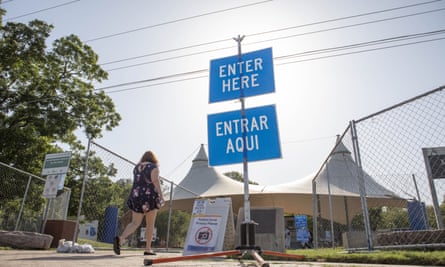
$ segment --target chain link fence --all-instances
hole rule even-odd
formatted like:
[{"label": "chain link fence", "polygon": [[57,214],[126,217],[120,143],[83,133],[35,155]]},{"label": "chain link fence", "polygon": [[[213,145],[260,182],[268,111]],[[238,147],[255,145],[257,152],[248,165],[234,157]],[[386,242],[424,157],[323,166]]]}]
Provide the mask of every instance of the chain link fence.
[{"label": "chain link fence", "polygon": [[[87,177],[83,178],[84,182],[83,196],[81,198],[79,216],[84,224],[89,225],[93,223],[97,226],[98,233],[94,240],[107,243],[112,243],[115,236],[120,234],[131,221],[131,212],[127,206],[126,201],[130,193],[133,181],[133,168],[137,164],[94,142],[90,141],[89,158],[87,166]],[[153,239],[147,242],[152,242],[152,247],[160,247],[164,248],[179,247],[183,246],[190,219],[190,215],[184,212],[177,210],[173,210],[172,202],[167,201],[165,206],[158,212]],[[133,248],[145,246],[145,220],[143,220],[141,226],[136,232],[129,236],[125,245]],[[179,186],[161,176],[161,186],[165,200],[173,199],[172,192],[176,189],[178,191]],[[99,160],[106,170],[101,173],[97,171]],[[83,238],[87,238],[84,234]]]},{"label": "chain link fence", "polygon": [[[336,145],[313,180],[315,201],[313,217],[314,241],[318,247],[329,246],[343,246],[348,249],[367,249],[389,247],[413,247],[438,246],[445,247],[445,233],[443,227],[445,215],[445,183],[444,179],[429,179],[423,149],[428,148],[439,148],[445,146],[445,87],[441,87],[424,94],[356,121],[351,121],[344,133],[338,139]],[[445,155],[436,164],[445,164]],[[445,173],[442,166],[442,178]]]},{"label": "chain link fence", "polygon": [[66,220],[67,216],[67,209],[71,192],[69,188],[65,188],[59,192],[58,196],[54,198],[48,199],[43,196],[45,182],[44,178],[31,174],[0,162],[0,229],[6,231],[22,231],[44,233],[45,220]]},{"label": "chain link fence", "polygon": [[[337,144],[319,170],[313,181],[313,219],[312,231],[315,247],[331,247],[342,246],[348,249],[368,249],[388,247],[445,246],[445,233],[443,227],[445,215],[445,179],[429,179],[423,151],[427,149],[443,147],[445,143],[445,87],[441,87],[387,109],[350,123],[342,135],[338,137]],[[131,213],[125,204],[132,185],[132,173],[135,163],[92,141],[88,145],[84,173],[69,180],[70,186],[54,199],[43,198],[45,179],[16,169],[0,162],[0,229],[10,231],[16,230],[42,232],[45,227],[45,219],[71,222],[72,233],[65,238],[71,241],[74,232],[77,239],[84,239],[108,243],[112,243],[115,235],[119,234],[131,220]],[[158,214],[156,222],[156,234],[152,241],[155,247],[183,247],[191,214],[180,213],[181,208],[192,206],[194,197],[193,188],[183,188],[161,176],[164,198],[179,201],[168,201]],[[128,238],[129,247],[142,247],[146,241],[141,227],[136,233]],[[439,157],[439,166],[445,160]]]}]

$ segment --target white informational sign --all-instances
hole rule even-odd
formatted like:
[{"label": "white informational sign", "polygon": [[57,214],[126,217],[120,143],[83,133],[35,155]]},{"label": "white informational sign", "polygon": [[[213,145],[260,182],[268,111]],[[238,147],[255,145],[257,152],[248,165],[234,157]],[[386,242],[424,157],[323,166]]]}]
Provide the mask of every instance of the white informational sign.
[{"label": "white informational sign", "polygon": [[45,156],[45,160],[43,164],[42,173],[43,177],[45,175],[62,174],[66,174],[68,170],[70,162],[71,154],[71,152],[64,152],[62,153],[58,153],[48,154]]},{"label": "white informational sign", "polygon": [[430,170],[430,172],[429,176],[433,179],[445,179],[445,147],[434,147],[432,148],[423,148],[423,151],[425,162],[428,166]]},{"label": "white informational sign", "polygon": [[86,239],[90,240],[97,241],[98,224],[98,220],[94,220],[94,221],[84,223],[79,225],[78,239],[79,238]]},{"label": "white informational sign", "polygon": [[[139,240],[143,242],[146,242],[146,227],[141,227],[140,230],[140,235]],[[153,229],[153,233],[151,242],[155,242],[157,238],[157,229],[156,227]]]},{"label": "white informational sign", "polygon": [[192,215],[201,214],[205,214],[208,200],[200,199],[199,200],[195,200],[193,208]]},{"label": "white informational sign", "polygon": [[226,230],[227,226],[233,226],[233,219],[231,199],[229,198],[218,198],[214,200],[203,199],[195,200],[191,220],[187,234],[185,247],[184,248],[183,255],[190,255],[209,252],[222,251],[224,243],[224,239],[226,234]]},{"label": "white informational sign", "polygon": [[44,187],[43,196],[46,198],[55,198],[57,195],[58,188],[61,180],[62,179],[62,175],[48,175],[46,179]]},{"label": "white informational sign", "polygon": [[186,249],[190,252],[195,252],[199,253],[212,252],[216,250],[216,246],[218,238],[218,235],[221,230],[221,216],[209,215],[197,215],[192,217],[191,224],[190,233],[187,237],[186,243],[187,245]]}]

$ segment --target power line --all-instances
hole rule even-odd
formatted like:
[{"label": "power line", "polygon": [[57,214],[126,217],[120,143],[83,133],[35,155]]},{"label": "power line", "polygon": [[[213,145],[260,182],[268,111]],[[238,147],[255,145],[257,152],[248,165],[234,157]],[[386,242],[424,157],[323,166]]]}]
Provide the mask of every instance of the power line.
[{"label": "power line", "polygon": [[9,3],[15,0],[5,0],[7,1],[3,1],[0,3],[4,4]]},{"label": "power line", "polygon": [[[283,60],[289,58],[303,57],[326,53],[336,52],[344,50],[370,46],[380,44],[424,37],[444,33],[445,29],[436,31],[414,34],[383,39],[341,46],[309,51],[275,58],[275,60]],[[207,77],[207,75],[190,78],[177,79],[183,77],[192,75],[201,74],[208,71],[207,69],[203,69],[194,71],[172,74],[143,80],[124,83],[109,86],[95,89],[93,90],[104,90],[146,83],[152,83],[157,81],[159,83],[116,90],[106,93],[114,93],[132,90],[165,84],[166,84]],[[292,61],[276,64],[281,65],[328,58],[361,53],[366,52],[386,49],[404,46],[441,40],[445,38],[438,38],[434,39],[420,41],[383,47],[377,48],[338,54],[318,57],[314,58]],[[438,9],[402,16],[398,16],[397,18],[410,16],[442,10],[445,9]],[[340,27],[322,30],[321,31],[336,29]],[[372,22],[365,22],[360,24],[361,25]],[[164,81],[170,79],[176,79],[172,81]],[[175,58],[184,57],[184,55],[175,57]],[[303,33],[301,34],[309,34],[313,32]],[[352,25],[342,26],[344,27],[348,27]],[[223,50],[227,48],[219,48]],[[203,54],[202,50],[199,54]],[[431,1],[436,2],[441,0]],[[159,60],[155,62],[162,61],[163,60]],[[350,17],[356,17],[354,16],[347,16]]]},{"label": "power line", "polygon": [[[370,46],[392,42],[417,38],[445,33],[445,29],[436,31],[402,36],[359,43],[343,46],[334,47],[323,49],[304,52],[275,58],[275,60],[280,60],[288,58],[307,56],[313,54],[331,53],[331,52]],[[417,44],[436,41],[445,39],[445,37],[439,38],[420,41],[406,43],[363,50],[318,57],[314,58],[279,63],[276,65],[282,65],[302,62],[329,58],[362,53],[393,48]],[[125,83],[99,88],[95,90],[104,90],[138,84],[180,77],[192,74],[206,73],[209,69],[203,69],[195,71],[180,73],[132,82],[128,83]],[[171,81],[162,83],[128,88],[117,91],[113,91],[113,93],[117,92],[121,92],[138,89],[160,85],[162,84],[179,82],[187,79]],[[195,79],[208,77],[208,75],[204,76],[196,77],[190,79]]]},{"label": "power line", "polygon": [[[121,92],[128,91],[145,88],[168,84],[179,82],[187,81],[192,80],[204,78],[206,78],[209,76],[207,75],[202,75],[204,76],[199,76],[191,78],[185,78],[177,80],[170,81],[157,83],[153,84],[146,85],[128,88],[111,91],[108,91],[107,94],[109,94]],[[104,90],[101,88],[97,88],[99,89],[94,89],[97,90]]]},{"label": "power line", "polygon": [[86,43],[105,39],[118,36],[135,32],[148,29],[166,25],[184,21],[193,19],[201,17],[229,11],[233,10],[252,6],[261,4],[272,1],[273,0],[264,0],[266,1],[262,1],[248,4],[234,7],[215,11],[210,12],[192,16],[178,19],[166,22],[150,25],[134,29],[121,32],[113,34],[103,36],[91,39],[84,41]]},{"label": "power line", "polygon": [[104,87],[96,90],[104,90],[119,87],[137,84],[142,83],[152,82],[162,80],[179,77],[188,75],[197,74],[207,71],[206,69],[202,70],[198,70],[187,72],[169,75],[152,78],[138,81],[123,83],[121,84]]},{"label": "power line", "polygon": [[[313,34],[337,30],[354,27],[377,23],[420,15],[424,15],[429,13],[443,11],[445,8],[440,8],[427,11],[393,17],[375,20],[336,27],[313,31],[279,37],[248,43],[244,45],[249,45],[273,41],[291,38]],[[108,69],[107,71],[113,71],[155,63],[175,59],[211,52],[228,49],[232,46],[202,51],[189,54],[166,58],[135,64]],[[101,64],[104,65],[132,60],[150,56],[152,56],[185,49],[212,44],[219,42],[228,41],[229,39],[224,40],[215,41],[197,45],[157,52],[140,56],[123,59]],[[336,19],[313,23],[281,29],[254,34],[248,36],[255,36],[277,32],[294,28],[301,27],[346,19],[347,18],[355,18],[355,17],[384,12],[384,10],[379,11],[370,12],[359,15],[350,16]],[[413,5],[390,9],[386,9],[391,11],[397,9],[412,7]],[[435,0],[427,3],[441,1],[443,0]]]},{"label": "power line", "polygon": [[423,15],[430,13],[437,12],[445,10],[445,8],[438,8],[440,9],[435,9],[427,11],[414,13],[406,15],[404,15],[393,17],[382,19],[375,20],[361,23],[357,23],[353,24],[330,28],[319,30],[308,32],[291,35],[269,39],[267,40],[263,40],[251,43],[248,43],[249,45],[254,44],[262,43],[266,42],[279,40],[291,38],[299,36],[303,36],[312,34],[325,32],[343,29],[360,26],[388,21],[393,20],[410,17],[414,16]]},{"label": "power line", "polygon": [[[304,52],[275,58],[275,60],[280,60],[288,58],[299,57],[310,55],[326,53],[330,53],[333,51],[338,51],[360,47],[364,47],[384,43],[399,41],[403,38],[410,39],[428,36],[435,34],[441,34],[445,33],[445,30],[439,30],[437,31],[429,32],[396,37],[372,41],[348,45]],[[439,38],[419,41],[382,47],[350,52],[305,59],[279,63],[276,65],[282,65],[329,58],[349,55],[362,53],[399,47],[436,41],[443,40],[445,39],[445,37]],[[94,91],[100,91],[133,85],[165,80],[204,73],[208,73],[208,69],[202,69],[193,71],[161,76],[153,78],[130,82],[122,83],[104,87],[94,89]],[[107,92],[106,94],[122,92],[167,84],[208,77],[208,75],[199,76],[190,78],[184,78],[171,81],[166,81],[153,84],[121,89]],[[26,103],[29,104],[43,100],[41,99],[29,101]],[[63,97],[61,94],[52,98],[59,98]],[[6,107],[1,108],[5,110],[11,107]],[[52,99],[50,97],[44,99],[47,100]]]},{"label": "power line", "polygon": [[326,136],[314,138],[307,139],[295,140],[291,141],[283,142],[283,144],[302,143],[305,143],[317,141],[327,139],[336,138],[337,136],[335,135],[333,136]]},{"label": "power line", "polygon": [[432,1],[424,2],[420,3],[403,6],[392,8],[375,11],[358,14],[354,15],[348,16],[332,19],[316,22],[305,24],[289,27],[277,30],[268,31],[255,34],[250,34],[249,36],[261,35],[270,33],[274,33],[280,31],[285,31],[287,30],[299,28],[311,26],[328,23],[345,20],[355,18],[383,13],[398,10],[415,7],[429,4],[442,1],[443,0],[434,0]]},{"label": "power line", "polygon": [[[428,36],[434,33],[445,33],[445,30],[439,30],[439,31],[416,34],[373,41],[342,46],[310,51],[275,58],[275,60],[280,60],[288,58],[300,57],[317,54],[330,53],[333,51],[338,51],[360,47],[364,47],[373,45],[384,42],[381,40],[386,40],[385,43],[390,42],[400,41],[400,38],[405,38],[410,37],[409,39],[416,38],[413,36]],[[104,87],[94,89],[94,91],[100,91],[140,84],[166,80],[204,73],[208,73],[208,69],[202,69],[193,71],[161,76],[153,78],[130,82],[122,83]],[[436,41],[443,40],[445,39],[445,37],[439,38],[419,41],[382,47],[344,53],[299,60],[290,61],[282,63],[277,63],[277,65],[283,65],[330,58],[374,51],[387,49],[411,45]],[[185,81],[209,77],[207,75],[198,76],[189,78],[184,78],[168,81],[161,82],[116,90],[107,92],[107,94],[122,92],[151,87]],[[43,100],[41,99],[29,101],[26,103],[29,104]],[[52,98],[59,98],[63,97],[61,94]],[[50,97],[44,99],[47,100],[52,99]],[[4,107],[5,110],[12,107]]]},{"label": "power line", "polygon": [[378,48],[367,49],[358,51],[343,53],[332,55],[324,56],[313,58],[300,60],[292,61],[287,62],[278,64],[278,65],[282,65],[310,61],[335,57],[343,56],[362,53],[381,50],[400,47],[417,44],[431,42],[436,41],[445,40],[445,37],[441,38],[438,38],[420,41],[413,42],[402,44],[395,45],[382,47]]},{"label": "power line", "polygon": [[74,2],[78,2],[81,0],[75,0],[73,1],[72,1],[57,5],[42,9],[28,13],[14,17],[5,19],[5,21],[15,20],[16,19],[24,17],[35,14],[49,10],[57,8],[71,4],[76,3]]},{"label": "power line", "polygon": [[308,51],[284,56],[274,58],[280,60],[282,59],[312,55],[331,52],[357,48],[362,47],[377,45],[393,42],[397,42],[407,40],[426,37],[445,33],[445,29],[442,30],[413,34],[393,37],[364,42],[334,47]]}]

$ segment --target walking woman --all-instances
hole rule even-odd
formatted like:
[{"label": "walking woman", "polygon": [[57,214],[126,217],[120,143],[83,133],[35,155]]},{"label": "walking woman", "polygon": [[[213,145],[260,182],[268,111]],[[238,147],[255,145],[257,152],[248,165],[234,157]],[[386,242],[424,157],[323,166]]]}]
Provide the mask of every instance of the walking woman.
[{"label": "walking woman", "polygon": [[133,171],[133,184],[130,195],[127,201],[127,205],[132,211],[132,221],[128,224],[123,232],[120,236],[116,236],[114,241],[113,248],[115,254],[120,255],[120,249],[126,238],[136,230],[140,225],[144,217],[146,221],[146,247],[143,255],[156,255],[151,248],[151,244],[157,212],[161,207],[163,205],[164,201],[160,185],[158,160],[155,154],[151,151],[147,151],[143,155],[139,162],[135,167]]}]

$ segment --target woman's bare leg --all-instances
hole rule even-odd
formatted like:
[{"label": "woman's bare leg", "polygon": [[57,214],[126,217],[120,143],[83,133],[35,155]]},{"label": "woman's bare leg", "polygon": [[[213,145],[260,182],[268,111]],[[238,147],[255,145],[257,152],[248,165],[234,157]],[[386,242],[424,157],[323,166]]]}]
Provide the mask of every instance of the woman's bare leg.
[{"label": "woman's bare leg", "polygon": [[146,220],[146,247],[145,251],[150,252],[152,251],[151,247],[151,243],[153,235],[155,222],[158,209],[154,209],[145,214]]},{"label": "woman's bare leg", "polygon": [[125,239],[137,229],[140,225],[144,216],[144,214],[143,213],[139,213],[132,211],[132,221],[128,224],[123,232],[119,237],[120,242],[121,246],[123,244]]}]

